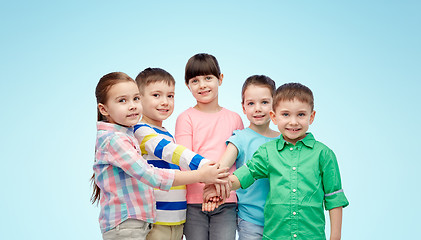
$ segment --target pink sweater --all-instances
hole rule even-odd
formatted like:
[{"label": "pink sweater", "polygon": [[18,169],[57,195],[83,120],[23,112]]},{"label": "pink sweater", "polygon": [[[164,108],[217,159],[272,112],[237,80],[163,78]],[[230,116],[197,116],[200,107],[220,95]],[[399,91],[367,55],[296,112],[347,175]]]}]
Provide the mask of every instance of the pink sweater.
[{"label": "pink sweater", "polygon": [[[220,111],[216,113],[208,113],[202,112],[193,108],[189,108],[178,116],[175,129],[175,138],[177,143],[186,147],[208,159],[215,161],[219,161],[226,148],[226,141],[232,134],[234,130],[243,129],[243,124],[240,116],[236,113],[224,108]],[[187,185],[187,204],[195,204],[202,203],[203,195],[203,188],[204,184],[198,183]],[[233,190],[226,202],[236,202],[236,195]],[[231,174],[235,169],[235,164],[230,170]]]}]

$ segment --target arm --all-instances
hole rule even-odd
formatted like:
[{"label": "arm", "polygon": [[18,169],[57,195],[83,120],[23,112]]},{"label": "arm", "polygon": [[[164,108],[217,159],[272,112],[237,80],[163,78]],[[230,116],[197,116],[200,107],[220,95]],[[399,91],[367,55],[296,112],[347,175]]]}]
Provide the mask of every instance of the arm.
[{"label": "arm", "polygon": [[226,167],[231,168],[232,166],[235,162],[237,158],[238,154],[238,150],[236,146],[230,142],[228,144],[224,153],[220,159],[219,162],[221,165],[221,167]]},{"label": "arm", "polygon": [[329,210],[330,222],[331,229],[330,240],[340,240],[341,238],[341,234],[342,216],[342,207],[339,207]]},{"label": "arm", "polygon": [[[135,128],[135,136],[139,142],[140,147],[142,155],[146,154],[163,160],[170,163],[175,164],[179,166],[184,169],[192,170],[196,170],[202,165],[210,161],[181,145],[176,144],[172,141],[167,140],[165,137],[166,132],[160,133],[155,130],[150,126],[146,124],[138,124]],[[168,132],[168,136],[168,137],[172,137]]]},{"label": "arm", "polygon": [[101,159],[106,158],[108,163],[123,170],[128,175],[149,186],[163,190],[169,190],[174,181],[174,171],[167,169],[159,169],[151,167],[141,156],[136,149],[133,141],[125,135],[118,135],[116,134],[108,140],[102,152],[97,152],[97,159]]},{"label": "arm", "polygon": [[219,168],[219,164],[217,163],[215,164],[208,164],[204,166],[198,170],[188,171],[175,171],[175,176],[173,186],[183,185],[200,182],[208,183],[212,183],[225,184],[226,182],[225,180],[219,179],[229,176],[228,168]]}]

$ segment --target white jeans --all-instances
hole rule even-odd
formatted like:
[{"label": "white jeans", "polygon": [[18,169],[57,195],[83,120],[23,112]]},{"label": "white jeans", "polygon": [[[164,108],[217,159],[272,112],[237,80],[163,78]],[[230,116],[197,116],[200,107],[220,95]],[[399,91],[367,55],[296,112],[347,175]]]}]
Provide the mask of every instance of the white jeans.
[{"label": "white jeans", "polygon": [[103,240],[135,240],[133,239],[140,240],[144,240],[151,229],[152,225],[153,224],[149,223],[139,220],[135,219],[127,219],[127,220],[123,222],[116,227],[104,233],[103,234]]}]

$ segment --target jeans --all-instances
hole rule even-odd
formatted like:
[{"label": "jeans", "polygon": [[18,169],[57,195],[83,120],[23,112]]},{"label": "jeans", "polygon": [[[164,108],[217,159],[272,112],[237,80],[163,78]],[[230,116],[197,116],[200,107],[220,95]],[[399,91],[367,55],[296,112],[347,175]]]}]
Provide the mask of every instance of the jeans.
[{"label": "jeans", "polygon": [[264,227],[244,220],[240,218],[238,218],[238,232],[239,236],[238,240],[261,240],[263,235],[263,229]]},{"label": "jeans", "polygon": [[103,240],[145,240],[147,235],[151,229],[152,228],[152,224],[140,220],[134,219],[127,219],[116,227],[104,233],[103,234]]},{"label": "jeans", "polygon": [[226,203],[211,212],[203,212],[201,209],[201,204],[187,204],[187,217],[186,222],[184,226],[184,235],[186,236],[186,240],[235,240],[236,234],[237,219],[236,208],[236,203]]}]

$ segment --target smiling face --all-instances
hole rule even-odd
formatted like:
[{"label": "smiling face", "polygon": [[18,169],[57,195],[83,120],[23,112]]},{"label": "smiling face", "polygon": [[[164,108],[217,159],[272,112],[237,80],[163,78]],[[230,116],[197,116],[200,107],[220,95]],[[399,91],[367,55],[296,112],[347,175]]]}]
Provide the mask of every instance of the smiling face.
[{"label": "smiling face", "polygon": [[250,128],[254,128],[256,126],[260,126],[265,124],[269,124],[270,120],[270,113],[272,109],[272,100],[273,100],[272,96],[271,91],[268,87],[264,86],[256,85],[249,85],[244,92],[244,101],[242,105],[244,114],[245,114],[250,122]]},{"label": "smiling face", "polygon": [[142,106],[140,100],[140,94],[137,86],[134,81],[123,81],[125,82],[120,82],[110,87],[107,94],[107,99],[105,104],[99,103],[98,108],[102,115],[107,118],[108,122],[121,125],[128,127],[132,127],[139,121],[142,111]]},{"label": "smiling face", "polygon": [[277,125],[279,130],[284,138],[284,140],[291,143],[295,145],[297,141],[303,139],[306,135],[307,130],[314,120],[315,115],[315,111],[312,111],[311,106],[307,103],[299,101],[296,98],[290,101],[288,100],[283,100],[278,103],[273,112],[271,112],[271,118],[274,124]]},{"label": "smiling face", "polygon": [[162,127],[162,121],[166,119],[173,113],[174,107],[174,90],[175,86],[173,84],[169,84],[163,81],[158,81],[149,84],[145,86],[142,92],[141,100],[143,108],[143,114],[142,121],[156,126]]},{"label": "smiling face", "polygon": [[192,78],[188,80],[188,84],[187,85],[193,96],[197,101],[198,103],[207,104],[217,101],[218,101],[218,88],[222,83],[223,75],[221,74],[222,75],[218,78],[213,75],[209,75],[197,76]]}]

